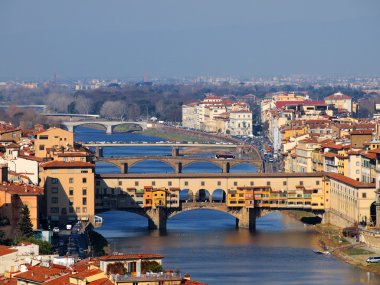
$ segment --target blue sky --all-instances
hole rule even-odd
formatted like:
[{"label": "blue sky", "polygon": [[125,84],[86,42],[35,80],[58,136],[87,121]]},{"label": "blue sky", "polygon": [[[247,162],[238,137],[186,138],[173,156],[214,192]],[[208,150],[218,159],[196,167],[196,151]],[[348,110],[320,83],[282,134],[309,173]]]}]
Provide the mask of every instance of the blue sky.
[{"label": "blue sky", "polygon": [[343,75],[380,75],[380,0],[355,1],[351,0],[264,0],[190,0],[67,0],[63,1],[51,0],[2,0],[0,4],[0,78],[46,78],[55,73],[62,77],[122,77],[141,76],[146,73],[151,77],[164,77],[210,75],[214,76],[229,75],[238,76],[304,74]]}]

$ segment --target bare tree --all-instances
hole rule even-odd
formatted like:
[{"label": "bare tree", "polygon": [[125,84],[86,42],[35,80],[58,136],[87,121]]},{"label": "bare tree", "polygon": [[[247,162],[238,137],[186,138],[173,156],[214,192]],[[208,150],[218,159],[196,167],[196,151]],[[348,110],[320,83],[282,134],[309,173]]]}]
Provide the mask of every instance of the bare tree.
[{"label": "bare tree", "polygon": [[62,94],[54,93],[50,93],[48,96],[47,101],[46,101],[48,106],[51,111],[60,113],[64,113],[68,112],[68,107],[72,101],[70,98]]},{"label": "bare tree", "polygon": [[124,101],[106,101],[102,106],[100,113],[100,114],[106,118],[111,119],[118,119],[122,121],[126,118],[127,112],[127,106]]},{"label": "bare tree", "polygon": [[75,101],[75,107],[76,111],[82,114],[88,114],[92,111],[93,107],[93,103],[92,103],[91,99],[87,98],[83,96],[79,96]]}]

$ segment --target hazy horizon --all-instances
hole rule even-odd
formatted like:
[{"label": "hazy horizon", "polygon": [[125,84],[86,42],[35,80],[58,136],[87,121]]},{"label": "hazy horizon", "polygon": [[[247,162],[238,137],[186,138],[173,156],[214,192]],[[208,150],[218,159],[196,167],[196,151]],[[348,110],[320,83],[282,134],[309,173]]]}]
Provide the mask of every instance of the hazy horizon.
[{"label": "hazy horizon", "polygon": [[208,76],[231,76],[242,77],[302,74],[313,75],[379,75],[380,57],[380,2],[376,0],[360,1],[347,0],[325,1],[310,1],[298,0],[280,1],[270,0],[266,1],[244,0],[231,1],[221,0],[195,0],[189,1],[167,0],[156,1],[150,0],[108,0],[59,1],[43,0],[32,1],[17,0],[0,2],[0,78],[50,78],[54,73],[63,78],[88,77],[119,78],[142,77],[145,72],[151,78],[157,77],[162,78]]}]

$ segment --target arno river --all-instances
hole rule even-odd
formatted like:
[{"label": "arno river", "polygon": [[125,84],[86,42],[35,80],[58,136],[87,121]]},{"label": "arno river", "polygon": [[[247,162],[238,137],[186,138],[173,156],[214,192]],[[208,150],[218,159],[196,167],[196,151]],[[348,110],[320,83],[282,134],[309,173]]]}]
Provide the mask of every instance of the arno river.
[{"label": "arno river", "polygon": [[[120,212],[109,212],[101,214],[104,219],[104,225],[96,230],[107,238],[115,252],[154,252],[164,255],[164,267],[168,269],[179,269],[184,273],[190,273],[193,279],[197,279],[211,285],[234,284],[291,284],[295,285],[314,284],[329,284],[334,285],[345,284],[380,284],[380,277],[355,268],[338,260],[332,256],[315,255],[311,250],[317,247],[318,237],[310,228],[278,212],[269,215],[258,219],[256,233],[250,233],[246,230],[235,230],[235,219],[224,213],[207,210],[196,210],[177,215],[168,221],[166,234],[160,235],[157,231],[149,232],[147,228],[147,222],[145,218],[130,213]],[[137,134],[119,134],[107,135],[97,130],[78,128],[76,132],[76,140],[87,141],[159,141],[162,139],[142,136]],[[117,156],[157,154],[171,154],[170,148],[109,148],[104,151],[104,156]],[[172,172],[171,168],[156,162],[146,162],[131,168],[130,172],[150,173],[154,172]],[[219,168],[204,164],[193,165],[184,170],[190,172],[219,172]],[[100,173],[113,172],[118,172],[117,168],[107,165],[97,165],[96,171]],[[243,165],[231,171],[255,172],[254,166]]]}]

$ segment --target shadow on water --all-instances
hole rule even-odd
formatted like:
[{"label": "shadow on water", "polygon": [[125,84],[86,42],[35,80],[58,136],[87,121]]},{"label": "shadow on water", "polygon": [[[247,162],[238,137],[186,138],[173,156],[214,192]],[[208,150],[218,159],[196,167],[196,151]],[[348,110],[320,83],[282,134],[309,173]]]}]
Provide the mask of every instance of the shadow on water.
[{"label": "shadow on water", "polygon": [[291,218],[278,212],[257,219],[257,230],[254,234],[244,229],[235,229],[235,219],[227,214],[210,210],[194,210],[177,215],[168,221],[168,228],[166,234],[161,234],[157,231],[148,231],[146,219],[137,215],[123,212],[109,212],[101,214],[105,220],[104,226],[97,230],[109,240],[113,250],[120,252],[156,252],[165,256],[165,267],[191,273],[193,279],[197,279],[210,284],[287,284],[291,285],[306,284],[318,285],[325,284],[380,284],[380,280],[377,276],[365,272],[339,261],[332,256],[323,256],[314,254],[311,249],[318,246],[318,236],[311,227],[307,227]]}]

